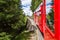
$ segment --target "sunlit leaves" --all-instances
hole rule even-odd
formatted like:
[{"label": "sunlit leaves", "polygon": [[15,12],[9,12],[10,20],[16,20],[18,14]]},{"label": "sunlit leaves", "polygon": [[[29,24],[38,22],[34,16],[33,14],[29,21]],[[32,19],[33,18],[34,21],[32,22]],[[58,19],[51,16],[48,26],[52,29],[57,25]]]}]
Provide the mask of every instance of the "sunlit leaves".
[{"label": "sunlit leaves", "polygon": [[42,1],[43,0],[32,0],[32,1],[31,5],[32,3],[31,10],[34,12],[37,7],[39,6]]}]

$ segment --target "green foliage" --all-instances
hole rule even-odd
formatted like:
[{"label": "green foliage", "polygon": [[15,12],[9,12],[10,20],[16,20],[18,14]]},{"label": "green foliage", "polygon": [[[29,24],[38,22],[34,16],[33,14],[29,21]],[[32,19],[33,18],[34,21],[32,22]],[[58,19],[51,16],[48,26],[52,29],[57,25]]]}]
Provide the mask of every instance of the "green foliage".
[{"label": "green foliage", "polygon": [[52,8],[50,13],[48,13],[47,18],[47,23],[49,27],[52,31],[53,33],[54,31],[54,12]]},{"label": "green foliage", "polygon": [[50,21],[53,26],[54,22],[54,12],[52,8],[50,13],[48,13],[47,18],[49,21],[49,23]]},{"label": "green foliage", "polygon": [[[51,24],[52,26],[54,23],[54,12],[53,7],[48,14],[47,16],[48,22],[48,26],[49,25]],[[52,0],[51,3],[52,1],[52,7],[54,5],[54,1]],[[49,24],[49,21],[51,23]]]},{"label": "green foliage", "polygon": [[37,7],[39,6],[42,1],[43,0],[32,0],[32,1],[31,5],[32,3],[31,10],[34,12]]},{"label": "green foliage", "polygon": [[[20,16],[21,15],[23,15],[21,11],[23,10],[19,9],[19,0],[18,1],[18,2],[15,0],[2,0],[0,3],[0,23],[1,25],[0,26],[3,27],[1,26],[7,27],[8,24],[8,27],[12,27],[13,25],[17,26],[15,24],[19,21],[23,21],[19,19],[21,19]],[[21,12],[21,13],[20,14],[20,12]],[[23,17],[22,16],[22,18],[23,18]],[[2,24],[3,24],[4,25],[2,25]],[[20,26],[20,25],[19,24],[19,26]]]},{"label": "green foliage", "polygon": [[12,40],[10,39],[12,36],[7,34],[6,32],[2,32],[1,34],[0,32],[0,40]]},{"label": "green foliage", "polygon": [[[18,35],[26,29],[25,24],[26,26],[26,19],[27,19],[25,15],[24,16],[23,12],[21,8],[21,7],[20,3],[21,4],[20,0],[0,0],[0,40],[14,40],[17,35]],[[16,40],[17,40],[17,39],[16,38]]]},{"label": "green foliage", "polygon": [[32,33],[23,31],[22,33],[16,36],[14,40],[29,40],[30,38],[30,34]]}]

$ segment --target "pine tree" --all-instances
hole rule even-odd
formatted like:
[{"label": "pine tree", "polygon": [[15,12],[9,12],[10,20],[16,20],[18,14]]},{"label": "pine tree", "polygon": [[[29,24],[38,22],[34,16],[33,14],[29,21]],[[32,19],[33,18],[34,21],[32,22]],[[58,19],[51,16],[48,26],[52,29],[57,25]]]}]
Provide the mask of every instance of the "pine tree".
[{"label": "pine tree", "polygon": [[20,0],[0,0],[0,37],[1,35],[0,40],[13,40],[17,34],[21,33],[24,29],[25,28],[26,20],[26,16],[24,14],[23,16],[23,12],[21,8],[21,4]]},{"label": "pine tree", "polygon": [[38,6],[39,6],[42,1],[43,0],[32,0],[31,4],[32,6],[31,5],[31,10],[34,12]]}]

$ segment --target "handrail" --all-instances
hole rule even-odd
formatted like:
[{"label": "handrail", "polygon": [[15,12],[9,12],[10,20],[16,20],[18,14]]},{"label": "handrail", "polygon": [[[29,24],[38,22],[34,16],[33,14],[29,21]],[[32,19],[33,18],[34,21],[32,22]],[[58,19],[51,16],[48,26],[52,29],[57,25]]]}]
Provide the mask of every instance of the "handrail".
[{"label": "handrail", "polygon": [[53,33],[52,32],[48,27],[46,24],[46,27],[45,27],[48,32],[49,32],[52,37],[54,37],[56,35]]}]

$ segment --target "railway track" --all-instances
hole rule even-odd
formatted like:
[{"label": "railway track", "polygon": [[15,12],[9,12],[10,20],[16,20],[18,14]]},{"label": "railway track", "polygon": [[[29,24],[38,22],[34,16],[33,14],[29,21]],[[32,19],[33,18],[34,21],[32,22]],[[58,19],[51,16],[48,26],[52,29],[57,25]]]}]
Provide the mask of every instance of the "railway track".
[{"label": "railway track", "polygon": [[40,31],[39,30],[39,29],[35,23],[32,18],[28,17],[27,18],[27,29],[32,32],[34,33],[32,34],[31,35],[31,39],[29,40],[44,40],[44,39]]}]

